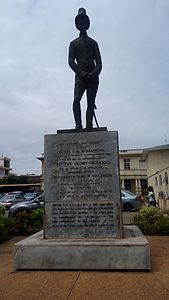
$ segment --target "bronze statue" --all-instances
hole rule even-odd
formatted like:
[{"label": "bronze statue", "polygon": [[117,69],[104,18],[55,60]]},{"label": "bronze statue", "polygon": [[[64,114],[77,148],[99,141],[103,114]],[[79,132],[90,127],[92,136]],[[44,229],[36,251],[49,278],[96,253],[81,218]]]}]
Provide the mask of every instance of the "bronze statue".
[{"label": "bronze statue", "polygon": [[90,23],[89,17],[86,15],[86,11],[83,7],[78,10],[78,14],[75,19],[75,23],[76,27],[80,32],[79,37],[74,40],[70,43],[69,50],[69,65],[75,73],[74,101],[73,102],[73,110],[76,127],[76,129],[82,129],[81,111],[80,102],[85,91],[86,91],[87,99],[86,124],[87,129],[93,127],[93,118],[95,106],[95,102],[96,94],[98,89],[99,81],[99,75],[102,68],[102,64],[101,57],[98,45],[96,41],[87,36],[87,30],[89,29]]}]

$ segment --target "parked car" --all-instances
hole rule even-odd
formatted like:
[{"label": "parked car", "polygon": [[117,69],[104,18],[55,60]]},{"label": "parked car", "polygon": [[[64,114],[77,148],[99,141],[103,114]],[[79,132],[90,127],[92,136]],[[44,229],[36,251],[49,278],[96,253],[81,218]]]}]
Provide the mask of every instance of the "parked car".
[{"label": "parked car", "polygon": [[28,201],[26,201],[12,205],[9,210],[8,215],[8,216],[12,217],[16,217],[18,213],[23,212],[23,211],[29,213],[30,213],[35,209],[39,208],[44,207],[44,194],[41,194],[41,195],[37,197],[32,200]]},{"label": "parked car", "polygon": [[11,194],[15,194],[19,195],[24,196],[24,195],[23,191],[14,191],[6,193],[9,195]]},{"label": "parked car", "polygon": [[6,194],[3,193],[1,194],[0,195],[0,199]]},{"label": "parked car", "polygon": [[36,197],[37,197],[43,193],[37,192],[28,192],[24,194],[24,198],[27,200],[31,200],[35,198]]},{"label": "parked car", "polygon": [[141,204],[139,198],[140,197],[138,197],[129,191],[123,190],[121,191],[122,207],[123,211],[128,211],[126,212],[134,211],[138,211]]},{"label": "parked car", "polygon": [[4,206],[7,210],[8,209],[14,204],[22,201],[25,201],[25,197],[24,199],[23,195],[15,193],[9,193],[11,194],[6,194],[1,198],[0,199],[0,205]]}]

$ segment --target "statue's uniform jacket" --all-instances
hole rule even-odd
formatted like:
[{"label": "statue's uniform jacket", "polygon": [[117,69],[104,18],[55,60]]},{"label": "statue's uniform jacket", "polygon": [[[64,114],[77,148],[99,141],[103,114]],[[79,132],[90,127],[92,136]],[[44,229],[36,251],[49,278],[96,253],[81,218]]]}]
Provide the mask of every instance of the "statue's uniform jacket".
[{"label": "statue's uniform jacket", "polygon": [[102,68],[102,64],[101,59],[99,48],[97,42],[91,38],[87,36],[83,37],[79,37],[74,40],[70,43],[69,52],[69,64],[73,71],[78,75],[80,75],[81,71],[84,71],[90,74],[91,78],[96,77],[100,74]]}]

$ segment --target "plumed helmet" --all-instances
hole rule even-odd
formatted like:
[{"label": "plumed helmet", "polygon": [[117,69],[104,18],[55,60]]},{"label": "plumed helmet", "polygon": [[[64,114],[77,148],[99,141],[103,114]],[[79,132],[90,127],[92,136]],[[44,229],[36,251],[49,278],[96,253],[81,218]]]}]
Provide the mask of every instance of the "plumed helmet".
[{"label": "plumed helmet", "polygon": [[[86,14],[86,10],[83,8],[79,8],[78,13],[78,14],[75,19],[75,24],[77,29],[79,30],[84,29],[84,30],[88,30],[90,26],[90,22],[89,18]],[[83,29],[82,27],[83,25]]]}]

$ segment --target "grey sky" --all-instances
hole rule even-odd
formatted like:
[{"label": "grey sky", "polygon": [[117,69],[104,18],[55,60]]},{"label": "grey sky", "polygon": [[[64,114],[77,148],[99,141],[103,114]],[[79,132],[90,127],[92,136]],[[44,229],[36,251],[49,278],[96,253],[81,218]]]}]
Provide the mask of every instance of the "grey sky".
[{"label": "grey sky", "polygon": [[[169,41],[168,37],[169,19],[169,0],[87,0],[83,1],[71,0],[67,1],[45,0],[2,0],[0,12],[0,144],[0,154],[11,157],[13,170],[19,174],[34,173],[40,173],[40,163],[35,159],[43,150],[43,140],[44,134],[56,133],[57,129],[74,128],[74,124],[72,112],[72,106],[74,75],[67,63],[68,48],[70,41],[79,35],[73,23],[79,7],[85,7],[92,24],[87,34],[98,42],[103,60],[103,68],[100,78],[100,84],[96,102],[98,107],[97,114],[100,126],[107,126],[109,130],[119,130],[120,149],[131,148],[141,148],[164,144],[166,135],[169,143],[169,135],[168,131],[169,123]],[[83,114],[86,107],[86,101],[85,96],[82,102]]]}]

